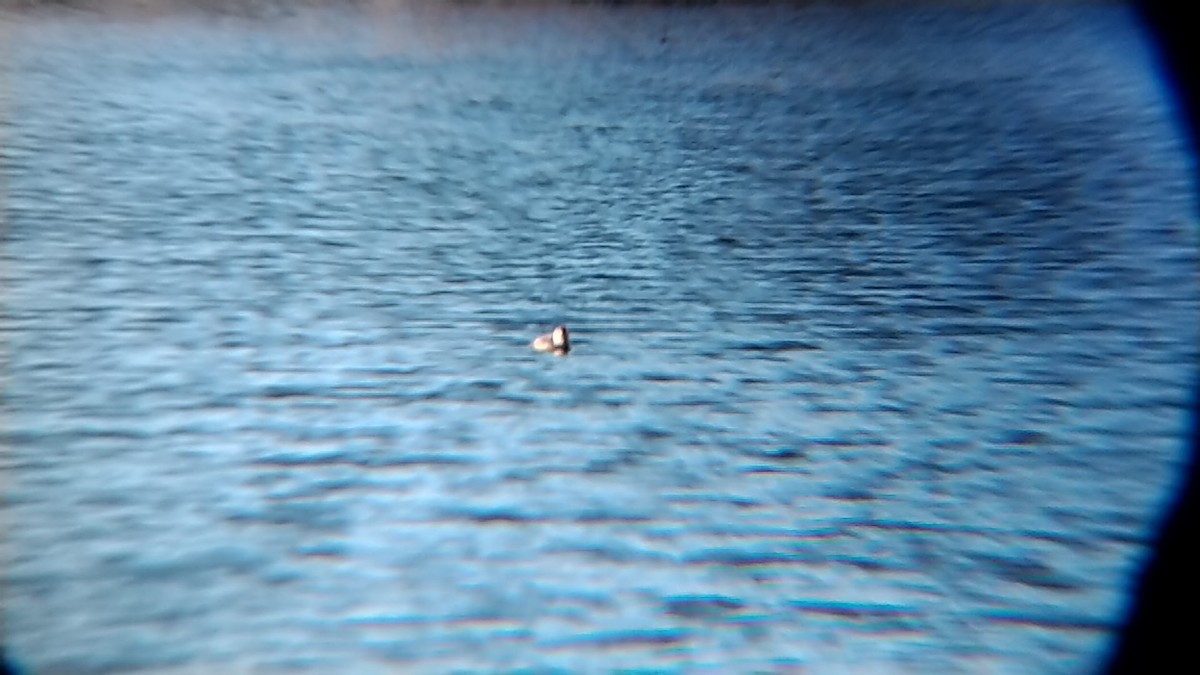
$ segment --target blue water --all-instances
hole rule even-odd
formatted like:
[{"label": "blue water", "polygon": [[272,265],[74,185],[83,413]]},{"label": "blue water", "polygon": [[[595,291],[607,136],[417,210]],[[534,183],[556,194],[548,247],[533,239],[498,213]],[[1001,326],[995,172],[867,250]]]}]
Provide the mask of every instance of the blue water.
[{"label": "blue water", "polygon": [[[299,13],[265,19],[187,15],[0,14],[0,342],[2,346],[3,642],[29,673],[188,672],[605,672],[628,667],[670,672],[1091,672],[1105,657],[1160,510],[1178,478],[1200,319],[1193,169],[1139,28],[1126,8],[1069,4],[989,9],[499,9]],[[571,327],[575,349],[565,359],[534,354],[528,340],[559,322]]]}]

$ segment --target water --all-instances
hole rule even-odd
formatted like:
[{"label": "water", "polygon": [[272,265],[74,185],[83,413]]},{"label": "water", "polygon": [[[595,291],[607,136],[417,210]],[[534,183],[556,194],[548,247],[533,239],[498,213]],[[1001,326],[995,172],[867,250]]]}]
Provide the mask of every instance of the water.
[{"label": "water", "polygon": [[[640,667],[663,671],[1090,672],[1106,655],[1149,535],[1177,477],[1197,354],[1197,241],[1190,164],[1138,28],[1125,8],[1074,6],[991,9],[546,9],[299,14],[266,20],[191,16],[4,15],[2,201],[4,642],[30,673],[582,671]],[[566,359],[534,355],[527,342],[559,321],[572,327],[575,349]]]}]

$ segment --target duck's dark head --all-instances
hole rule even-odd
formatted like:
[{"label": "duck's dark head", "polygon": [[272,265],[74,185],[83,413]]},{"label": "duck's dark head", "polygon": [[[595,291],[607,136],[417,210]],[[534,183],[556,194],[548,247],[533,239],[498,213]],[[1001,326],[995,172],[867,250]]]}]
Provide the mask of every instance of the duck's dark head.
[{"label": "duck's dark head", "polygon": [[559,324],[551,331],[551,340],[555,349],[564,353],[570,351],[569,334],[565,326]]}]

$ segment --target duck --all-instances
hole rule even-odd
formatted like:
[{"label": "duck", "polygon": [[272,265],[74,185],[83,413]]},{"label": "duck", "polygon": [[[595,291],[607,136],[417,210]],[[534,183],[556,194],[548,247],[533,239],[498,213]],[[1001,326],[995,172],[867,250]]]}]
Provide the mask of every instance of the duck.
[{"label": "duck", "polygon": [[559,325],[553,328],[551,332],[540,336],[536,337],[531,344],[532,349],[541,352],[549,352],[559,356],[565,355],[570,351],[569,334],[565,326]]}]

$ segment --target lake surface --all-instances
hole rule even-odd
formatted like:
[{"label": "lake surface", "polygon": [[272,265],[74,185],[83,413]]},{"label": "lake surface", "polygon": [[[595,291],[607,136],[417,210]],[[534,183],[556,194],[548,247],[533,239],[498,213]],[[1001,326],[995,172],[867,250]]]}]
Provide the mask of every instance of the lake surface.
[{"label": "lake surface", "polygon": [[[0,338],[2,346],[3,642],[29,673],[204,672],[749,672],[1091,673],[1106,656],[1157,518],[1178,479],[1197,356],[1197,233],[1190,157],[1133,14],[1117,6],[1073,5],[990,9],[549,9],[304,13],[273,17],[0,15]],[[559,322],[572,328],[575,348],[565,359],[533,354],[528,340]]]}]

